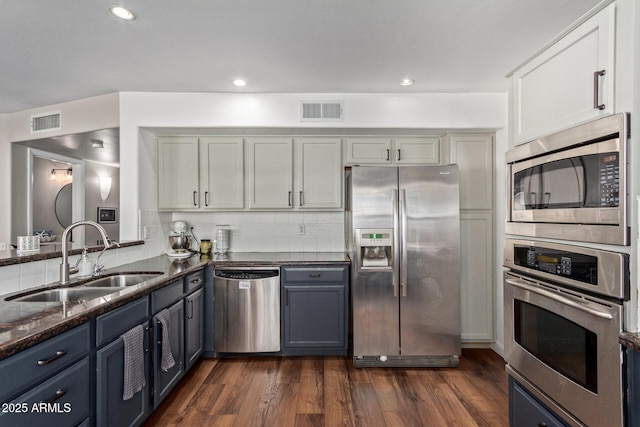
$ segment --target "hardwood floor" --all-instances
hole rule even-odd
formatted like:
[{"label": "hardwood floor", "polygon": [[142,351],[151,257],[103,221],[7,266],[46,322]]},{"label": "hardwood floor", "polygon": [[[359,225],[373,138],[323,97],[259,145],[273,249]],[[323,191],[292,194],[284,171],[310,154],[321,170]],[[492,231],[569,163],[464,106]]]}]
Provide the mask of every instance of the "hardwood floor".
[{"label": "hardwood floor", "polygon": [[370,368],[354,369],[350,358],[330,357],[258,357],[211,359],[203,359],[194,367],[146,423],[144,427],[161,426],[241,426],[310,426],[435,426],[508,426],[508,401],[507,378],[503,360],[491,350],[464,349],[459,368]]}]

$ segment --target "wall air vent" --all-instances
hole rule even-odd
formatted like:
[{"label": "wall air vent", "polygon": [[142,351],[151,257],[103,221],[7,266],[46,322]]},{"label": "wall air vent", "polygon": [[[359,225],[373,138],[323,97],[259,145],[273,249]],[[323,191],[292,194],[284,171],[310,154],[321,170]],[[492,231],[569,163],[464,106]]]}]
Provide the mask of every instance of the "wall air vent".
[{"label": "wall air vent", "polygon": [[55,112],[50,112],[31,116],[31,133],[37,133],[41,132],[57,130],[61,130],[61,111],[53,111]]},{"label": "wall air vent", "polygon": [[343,121],[343,101],[330,101],[326,102],[318,101],[301,101],[301,121]]}]

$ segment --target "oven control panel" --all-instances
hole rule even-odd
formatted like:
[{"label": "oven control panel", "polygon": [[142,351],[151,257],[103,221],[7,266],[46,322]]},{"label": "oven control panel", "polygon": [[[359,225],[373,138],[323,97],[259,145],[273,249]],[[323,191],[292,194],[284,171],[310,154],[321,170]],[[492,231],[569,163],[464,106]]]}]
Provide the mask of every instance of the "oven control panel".
[{"label": "oven control panel", "polygon": [[514,250],[514,263],[522,267],[576,280],[588,284],[596,285],[598,274],[598,266],[597,257],[555,249],[539,247],[532,247],[515,245]]}]

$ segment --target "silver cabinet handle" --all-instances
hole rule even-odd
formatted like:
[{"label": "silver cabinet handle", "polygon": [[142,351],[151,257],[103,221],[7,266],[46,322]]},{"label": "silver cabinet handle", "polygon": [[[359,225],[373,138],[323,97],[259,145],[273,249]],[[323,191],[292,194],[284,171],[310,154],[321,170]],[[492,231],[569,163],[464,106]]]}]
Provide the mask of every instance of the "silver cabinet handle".
[{"label": "silver cabinet handle", "polygon": [[386,160],[389,161],[390,159],[390,149],[386,149]]},{"label": "silver cabinet handle", "polygon": [[186,318],[190,319],[193,319],[194,315],[194,312],[193,299],[188,299],[188,300],[190,307],[190,315]]},{"label": "silver cabinet handle", "polygon": [[203,282],[203,279],[201,278],[196,278],[198,279],[194,279],[190,281],[190,283],[195,284],[199,284]]},{"label": "silver cabinet handle", "polygon": [[299,203],[301,207],[303,204],[303,191],[299,191]]},{"label": "silver cabinet handle", "polygon": [[196,195],[197,195],[197,191],[193,191],[193,205],[196,206],[197,206]]},{"label": "silver cabinet handle", "polygon": [[208,206],[209,205],[208,200],[208,193],[210,192],[206,191],[205,192],[205,206]]},{"label": "silver cabinet handle", "polygon": [[55,393],[54,397],[42,403],[53,403],[64,396],[67,392],[65,390],[61,389],[57,389],[56,393]]},{"label": "silver cabinet handle", "polygon": [[38,366],[42,366],[47,365],[62,357],[66,355],[68,353],[65,351],[57,351],[55,355],[48,359],[44,360],[38,360],[37,364]]},{"label": "silver cabinet handle", "polygon": [[288,194],[288,206],[292,206],[292,191],[289,191]]},{"label": "silver cabinet handle", "polygon": [[594,80],[593,87],[594,85],[593,107],[595,109],[601,110],[605,109],[605,104],[599,104],[599,79],[600,77],[605,75],[606,74],[606,70],[601,70],[599,71],[595,71],[594,74]]},{"label": "silver cabinet handle", "polygon": [[401,156],[400,151],[402,150],[398,149],[397,150],[397,159],[395,160],[399,161],[401,160]]}]

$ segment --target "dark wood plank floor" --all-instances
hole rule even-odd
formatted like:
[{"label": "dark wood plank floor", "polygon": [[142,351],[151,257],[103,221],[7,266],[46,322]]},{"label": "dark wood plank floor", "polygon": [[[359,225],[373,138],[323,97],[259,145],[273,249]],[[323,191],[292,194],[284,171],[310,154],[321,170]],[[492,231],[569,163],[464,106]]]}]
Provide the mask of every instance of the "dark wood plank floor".
[{"label": "dark wood plank floor", "polygon": [[330,357],[305,357],[295,358],[257,357],[213,359],[203,359],[194,367],[146,423],[145,427],[158,426],[297,426],[489,426],[493,427],[508,426],[508,406],[507,377],[502,359],[491,350],[464,349],[459,368],[376,368],[354,369],[350,358]]}]

